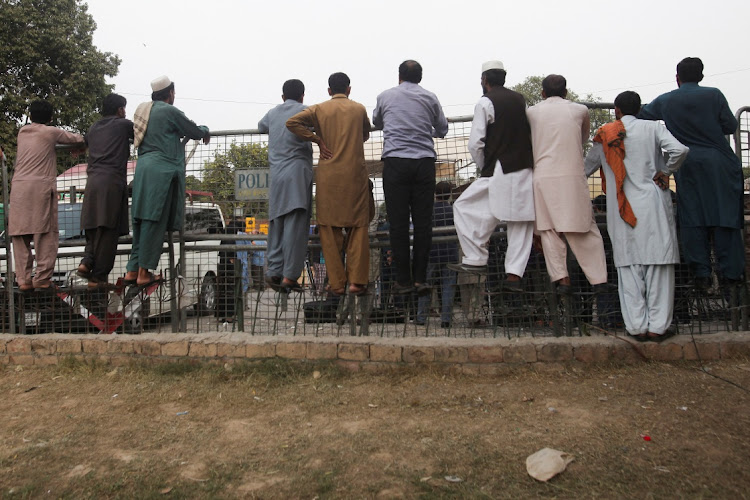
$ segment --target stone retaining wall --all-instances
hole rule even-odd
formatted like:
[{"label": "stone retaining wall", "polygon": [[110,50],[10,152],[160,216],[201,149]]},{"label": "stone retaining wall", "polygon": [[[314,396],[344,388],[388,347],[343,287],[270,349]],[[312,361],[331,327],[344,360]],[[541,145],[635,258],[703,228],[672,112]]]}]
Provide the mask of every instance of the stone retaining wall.
[{"label": "stone retaining wall", "polygon": [[95,360],[116,366],[130,363],[132,360],[218,362],[254,361],[275,358],[303,361],[332,361],[349,370],[387,371],[417,364],[425,364],[458,373],[477,374],[497,373],[503,367],[537,363],[596,363],[612,361],[637,362],[648,360],[664,361],[697,360],[699,355],[705,361],[750,356],[750,332],[729,332],[695,337],[695,344],[689,335],[681,335],[661,343],[638,343],[610,336],[558,338],[476,339],[434,338],[326,337],[253,336],[244,333],[111,335],[70,335],[64,334],[26,335],[0,334],[0,364],[23,365],[52,365],[69,356],[82,360]]}]

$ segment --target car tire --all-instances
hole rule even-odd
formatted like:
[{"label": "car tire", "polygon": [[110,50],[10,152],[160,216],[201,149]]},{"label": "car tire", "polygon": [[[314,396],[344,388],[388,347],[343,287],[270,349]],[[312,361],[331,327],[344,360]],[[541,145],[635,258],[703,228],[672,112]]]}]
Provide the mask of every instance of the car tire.
[{"label": "car tire", "polygon": [[203,279],[201,285],[199,299],[197,304],[195,304],[195,309],[198,315],[209,315],[214,313],[216,309],[218,289],[215,276],[211,274],[206,274]]}]

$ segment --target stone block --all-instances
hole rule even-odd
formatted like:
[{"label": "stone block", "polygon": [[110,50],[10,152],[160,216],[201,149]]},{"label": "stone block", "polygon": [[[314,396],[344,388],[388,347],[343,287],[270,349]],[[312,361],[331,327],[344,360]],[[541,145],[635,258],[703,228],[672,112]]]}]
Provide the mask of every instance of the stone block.
[{"label": "stone block", "polygon": [[58,339],[57,342],[57,353],[64,354],[77,354],[82,353],[82,341],[79,339]]},{"label": "stone block", "polygon": [[205,343],[198,341],[190,342],[188,356],[193,357],[212,358],[217,356],[217,344],[213,343]]},{"label": "stone block", "polygon": [[10,354],[32,353],[31,342],[32,338],[15,338],[6,343],[6,352]]},{"label": "stone block", "polygon": [[338,349],[336,344],[332,343],[321,343],[311,342],[306,344],[306,358],[312,360],[328,360],[337,358]]},{"label": "stone block", "polygon": [[370,346],[370,361],[375,362],[384,362],[397,363],[402,361],[402,349],[398,346],[391,346],[374,344]]},{"label": "stone block", "polygon": [[361,369],[361,363],[357,361],[352,361],[337,359],[335,362],[337,366],[338,366],[344,370],[350,372],[359,372]]},{"label": "stone block", "polygon": [[156,357],[161,356],[161,345],[159,342],[152,340],[134,340],[134,353],[139,355],[144,356]]},{"label": "stone block", "polygon": [[503,353],[503,358],[505,363],[533,363],[537,361],[537,355],[535,346],[532,344],[521,344],[519,345],[512,345],[504,348]]},{"label": "stone block", "polygon": [[437,346],[432,348],[434,355],[434,361],[442,363],[464,363],[468,361],[468,348],[464,347]]},{"label": "stone block", "polygon": [[604,362],[609,360],[610,352],[609,346],[600,344],[594,345],[578,345],[574,347],[573,353],[575,360],[584,363],[597,363]]},{"label": "stone block", "polygon": [[304,360],[306,356],[307,347],[305,343],[299,342],[279,342],[276,346],[276,356],[285,359],[300,360]]},{"label": "stone block", "polygon": [[133,360],[132,356],[124,355],[115,355],[110,357],[109,361],[110,365],[114,367],[127,366],[131,364]]},{"label": "stone block", "polygon": [[39,356],[34,358],[34,365],[45,366],[57,365],[58,361],[58,357],[55,355],[45,355]]},{"label": "stone block", "polygon": [[507,375],[511,373],[513,369],[510,365],[503,363],[497,364],[483,364],[479,365],[479,371],[480,375],[485,376],[492,376]]},{"label": "stone block", "polygon": [[3,340],[0,340],[0,354],[4,354],[7,353],[6,346],[7,342],[5,339],[1,339]]},{"label": "stone block", "polygon": [[721,354],[721,358],[724,359],[739,358],[750,357],[750,343],[730,341],[721,342],[720,346]]},{"label": "stone block", "polygon": [[404,362],[411,363],[430,363],[435,361],[435,355],[434,348],[430,347],[405,346],[402,353]]},{"label": "stone block", "polygon": [[178,357],[184,357],[188,355],[190,343],[186,340],[181,341],[167,342],[161,345],[161,356]]},{"label": "stone block", "polygon": [[650,359],[656,361],[675,361],[683,359],[682,345],[672,342],[667,343],[645,343],[642,347],[642,352]]},{"label": "stone block", "polygon": [[472,363],[499,363],[503,362],[503,348],[500,346],[477,346],[468,348],[468,360]]},{"label": "stone block", "polygon": [[641,346],[636,346],[628,345],[623,342],[618,342],[615,346],[610,346],[608,350],[610,359],[614,361],[619,361],[627,363],[635,363],[647,360],[638,352],[642,352],[645,357],[645,352],[641,351]]},{"label": "stone block", "polygon": [[57,342],[52,339],[31,339],[31,350],[34,354],[41,355],[49,355],[57,353]]},{"label": "stone block", "polygon": [[82,348],[84,353],[91,354],[104,354],[108,352],[108,341],[102,338],[95,339],[86,339],[82,340]]},{"label": "stone block", "polygon": [[9,364],[9,356],[6,354],[0,354],[0,365],[5,365]]},{"label": "stone block", "polygon": [[342,343],[338,345],[337,355],[339,359],[353,361],[363,361],[369,359],[369,345],[365,344],[352,344]]},{"label": "stone block", "polygon": [[540,345],[537,351],[537,360],[543,362],[563,362],[573,360],[573,349],[571,344],[560,342],[553,342]]},{"label": "stone block", "polygon": [[252,359],[272,358],[276,356],[276,344],[272,343],[265,343],[263,344],[248,344],[246,347],[246,357]]},{"label": "stone block", "polygon": [[107,343],[107,353],[114,354],[132,354],[135,352],[134,347],[134,340],[130,338],[123,339],[115,338]]},{"label": "stone block", "polygon": [[474,376],[480,376],[480,365],[478,364],[468,363],[470,364],[465,364],[461,365],[461,372],[463,375]]},{"label": "stone block", "polygon": [[[701,342],[697,342],[694,345],[691,341],[682,346],[683,348],[683,356],[685,360],[693,361],[699,359],[698,355],[700,355],[700,359],[704,361],[711,361],[721,359],[721,351],[719,343]],[[695,347],[697,345],[697,352]]]},{"label": "stone block", "polygon": [[229,343],[217,343],[217,356],[224,358],[244,358],[246,355],[246,348],[245,344]]},{"label": "stone block", "polygon": [[14,365],[34,365],[34,357],[30,354],[20,354],[22,353],[17,354],[13,353],[8,355],[9,360],[9,364]]}]

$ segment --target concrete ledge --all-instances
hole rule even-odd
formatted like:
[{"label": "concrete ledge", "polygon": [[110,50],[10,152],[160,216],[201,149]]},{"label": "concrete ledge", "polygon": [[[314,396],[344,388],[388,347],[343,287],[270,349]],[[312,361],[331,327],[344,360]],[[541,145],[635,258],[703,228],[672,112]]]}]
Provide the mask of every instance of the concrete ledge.
[{"label": "concrete ledge", "polygon": [[729,359],[750,357],[750,332],[726,332],[699,336],[680,335],[661,343],[637,343],[625,337],[602,336],[559,338],[446,338],[323,337],[252,336],[245,333],[172,334],[156,333],[140,335],[71,335],[65,334],[19,335],[0,334],[0,365],[53,365],[68,357],[86,360],[95,360],[117,366],[125,365],[133,360],[217,362],[240,359],[257,360],[280,358],[306,362],[332,361],[345,370],[383,373],[414,365],[429,366],[444,372],[483,375],[503,374],[520,365],[532,365],[544,370],[558,370],[568,363],[588,363],[657,361],[662,362]]}]

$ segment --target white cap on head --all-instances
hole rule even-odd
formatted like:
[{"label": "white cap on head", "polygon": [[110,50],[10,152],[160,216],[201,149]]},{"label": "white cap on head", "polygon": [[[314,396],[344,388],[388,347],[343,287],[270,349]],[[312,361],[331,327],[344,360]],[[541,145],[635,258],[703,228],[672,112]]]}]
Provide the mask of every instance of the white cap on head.
[{"label": "white cap on head", "polygon": [[482,73],[492,69],[505,70],[504,66],[502,62],[498,60],[492,60],[486,62],[482,64]]},{"label": "white cap on head", "polygon": [[172,81],[165,75],[163,75],[151,81],[152,92],[157,92],[165,89],[171,85]]}]

